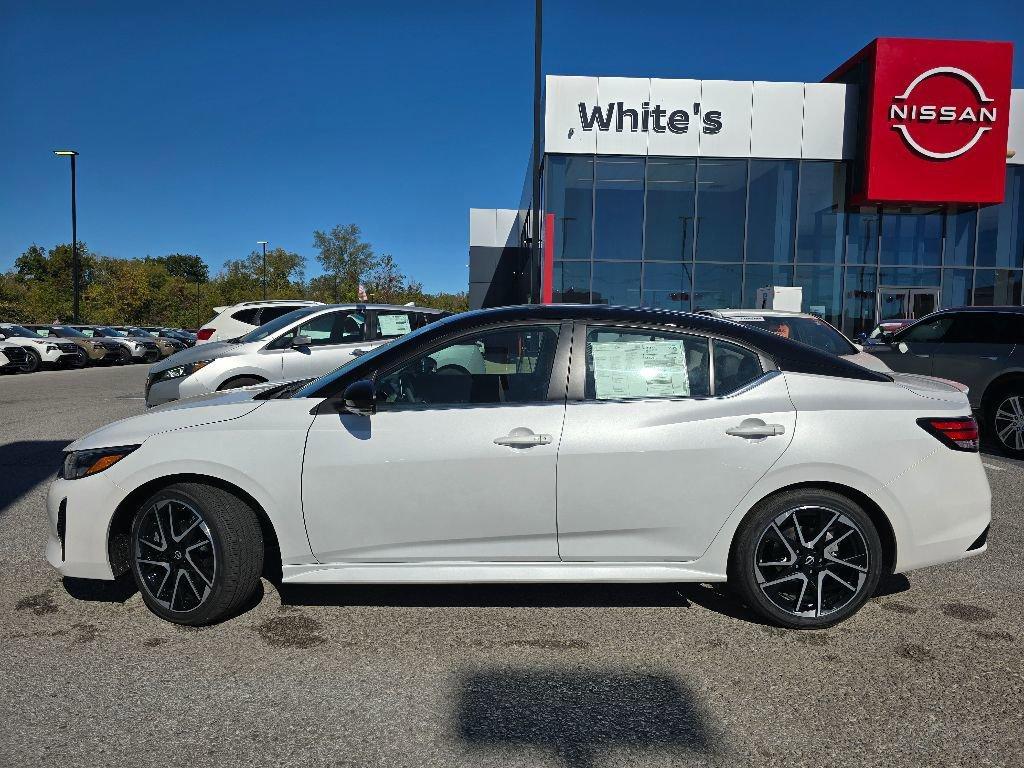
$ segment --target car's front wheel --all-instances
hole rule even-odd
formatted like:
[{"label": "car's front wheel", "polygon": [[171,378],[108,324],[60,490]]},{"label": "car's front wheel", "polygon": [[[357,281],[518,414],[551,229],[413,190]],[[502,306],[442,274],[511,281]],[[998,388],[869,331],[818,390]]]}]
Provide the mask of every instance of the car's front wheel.
[{"label": "car's front wheel", "polygon": [[22,370],[27,373],[32,373],[38,371],[41,367],[42,363],[41,356],[37,351],[29,348],[25,348],[26,354],[26,359],[25,363],[22,367]]},{"label": "car's front wheel", "polygon": [[849,498],[828,490],[798,489],[766,499],[754,509],[737,534],[737,543],[730,567],[730,580],[746,603],[756,612],[771,622],[791,628],[814,629],[831,626],[849,617],[859,609],[875,590],[883,569],[882,547],[878,534],[868,514]]},{"label": "car's front wheel", "polygon": [[998,393],[992,402],[992,406],[988,415],[988,425],[990,434],[997,440],[1001,449],[1007,454],[1015,458],[1024,458],[1024,387],[1006,389]]},{"label": "car's front wheel", "polygon": [[263,563],[263,538],[259,522],[253,510],[242,500],[221,488],[198,483],[179,483],[160,490],[137,509],[131,529],[132,571],[143,598],[149,608],[160,617],[175,623],[194,626],[212,623],[235,614],[256,592]]}]

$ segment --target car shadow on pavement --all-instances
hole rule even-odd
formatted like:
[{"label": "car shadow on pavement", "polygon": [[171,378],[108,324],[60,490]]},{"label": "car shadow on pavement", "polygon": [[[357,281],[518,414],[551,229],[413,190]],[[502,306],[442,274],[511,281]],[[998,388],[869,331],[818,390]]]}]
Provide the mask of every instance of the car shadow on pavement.
[{"label": "car shadow on pavement", "polygon": [[138,591],[131,573],[124,575],[113,581],[64,577],[62,581],[62,585],[69,596],[77,600],[89,602],[124,603]]},{"label": "car shadow on pavement", "polygon": [[712,738],[694,693],[671,674],[616,669],[568,670],[557,669],[477,670],[465,674],[458,685],[455,715],[459,737],[470,750],[485,750],[508,762],[520,762],[521,756],[514,760],[508,752],[524,750],[554,752],[565,766],[584,768],[606,762],[608,750],[625,750],[636,759],[641,750],[649,749],[663,756],[713,752],[716,739]]},{"label": "car shadow on pavement", "polygon": [[62,462],[62,450],[70,441],[17,441],[0,444],[0,517],[17,501],[41,483],[54,477]]}]

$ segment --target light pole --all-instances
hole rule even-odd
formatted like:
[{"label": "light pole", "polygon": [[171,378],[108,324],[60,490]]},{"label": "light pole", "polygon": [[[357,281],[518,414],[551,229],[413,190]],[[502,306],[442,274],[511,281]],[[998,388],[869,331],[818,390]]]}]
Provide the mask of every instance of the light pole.
[{"label": "light pole", "polygon": [[71,208],[72,230],[72,255],[73,287],[73,323],[79,323],[80,297],[80,264],[77,246],[76,184],[76,158],[79,153],[73,150],[55,150],[53,155],[70,157],[71,179]]},{"label": "light pole", "polygon": [[269,241],[258,241],[256,242],[262,246],[263,262],[262,270],[263,274],[263,299],[267,300],[267,279],[266,256],[266,247]]}]

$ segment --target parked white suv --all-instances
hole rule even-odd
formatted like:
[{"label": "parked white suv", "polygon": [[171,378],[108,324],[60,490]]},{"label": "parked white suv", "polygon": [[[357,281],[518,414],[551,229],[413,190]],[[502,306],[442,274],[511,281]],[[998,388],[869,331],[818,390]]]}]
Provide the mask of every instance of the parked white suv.
[{"label": "parked white suv", "polygon": [[9,341],[24,347],[28,356],[25,366],[27,373],[37,370],[42,366],[64,366],[80,368],[87,364],[88,358],[78,345],[71,341],[57,338],[46,338],[31,330],[15,324],[3,323],[0,326],[0,341]]},{"label": "parked white suv", "polygon": [[[372,348],[409,333],[450,313],[436,309],[408,306],[353,304],[337,305],[318,304],[294,310],[233,340],[201,344],[175,354],[151,366],[146,386],[146,404],[150,407],[183,398],[268,382],[281,382],[315,378],[331,371]],[[474,363],[461,359],[456,361],[436,361],[439,368],[446,364],[455,372],[473,372]]]},{"label": "parked white suv", "polygon": [[196,344],[237,338],[256,328],[297,309],[313,306],[325,306],[320,302],[301,300],[269,300],[244,302],[235,305],[215,307],[216,316],[198,330]]}]

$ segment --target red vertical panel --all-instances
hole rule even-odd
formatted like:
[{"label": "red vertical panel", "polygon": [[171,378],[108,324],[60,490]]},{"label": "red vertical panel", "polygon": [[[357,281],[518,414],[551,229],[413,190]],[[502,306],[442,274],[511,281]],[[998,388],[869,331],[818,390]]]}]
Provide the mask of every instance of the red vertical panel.
[{"label": "red vertical panel", "polygon": [[544,220],[542,291],[541,304],[553,304],[553,290],[554,268],[553,264],[554,248],[554,213],[547,213]]}]

